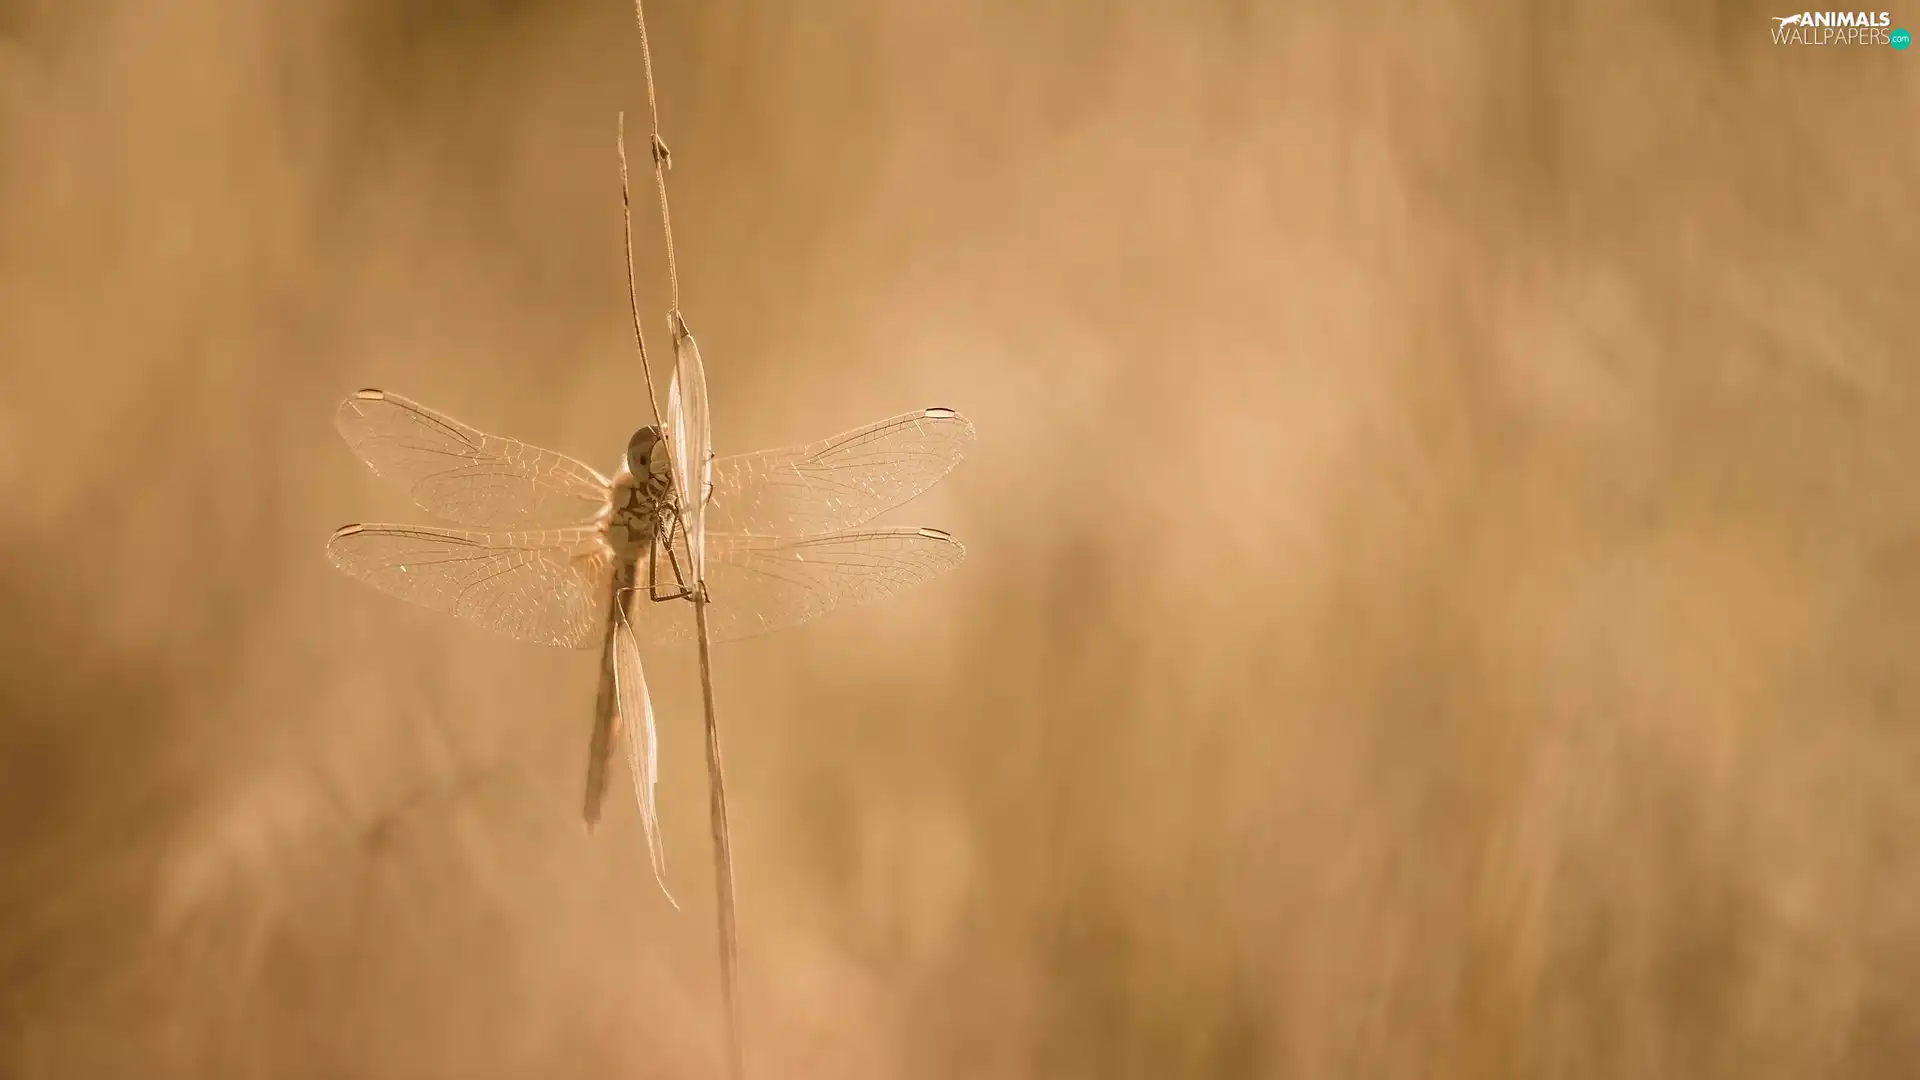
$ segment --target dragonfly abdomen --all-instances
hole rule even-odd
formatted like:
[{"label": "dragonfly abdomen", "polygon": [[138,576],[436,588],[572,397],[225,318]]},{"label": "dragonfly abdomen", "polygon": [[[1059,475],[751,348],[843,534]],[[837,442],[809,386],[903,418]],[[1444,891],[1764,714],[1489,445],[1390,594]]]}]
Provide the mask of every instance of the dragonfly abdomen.
[{"label": "dragonfly abdomen", "polygon": [[601,653],[601,665],[590,744],[583,816],[589,829],[598,824],[603,812],[619,713],[616,674],[616,633],[621,621],[623,606],[630,602],[637,575],[637,562],[624,558],[616,562],[610,583],[607,622]]}]

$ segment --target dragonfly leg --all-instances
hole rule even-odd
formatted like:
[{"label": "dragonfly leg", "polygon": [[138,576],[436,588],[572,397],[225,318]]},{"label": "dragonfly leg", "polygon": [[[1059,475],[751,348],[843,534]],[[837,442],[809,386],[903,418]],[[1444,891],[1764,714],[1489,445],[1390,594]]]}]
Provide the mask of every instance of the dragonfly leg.
[{"label": "dragonfly leg", "polygon": [[[673,567],[676,580],[679,584],[680,590],[676,598],[699,602],[707,602],[709,598],[705,581],[696,581],[688,583],[681,573],[673,553],[669,549],[669,560]],[[684,528],[684,522],[676,514],[673,525],[676,530]]]},{"label": "dragonfly leg", "polygon": [[[687,598],[692,595],[682,577],[672,551],[671,542],[662,545],[657,529],[650,540],[648,584],[649,599],[656,603]],[[664,550],[674,577],[673,587],[675,591],[662,595],[660,591],[659,571],[660,555]]]}]

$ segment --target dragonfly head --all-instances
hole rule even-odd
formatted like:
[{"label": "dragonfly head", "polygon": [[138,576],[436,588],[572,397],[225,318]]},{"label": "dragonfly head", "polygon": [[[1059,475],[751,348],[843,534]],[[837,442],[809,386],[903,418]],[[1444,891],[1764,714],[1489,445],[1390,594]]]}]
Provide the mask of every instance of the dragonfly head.
[{"label": "dragonfly head", "polygon": [[630,440],[627,452],[627,469],[634,477],[643,481],[652,478],[664,478],[670,474],[670,458],[667,445],[658,426],[647,426],[636,431]]}]

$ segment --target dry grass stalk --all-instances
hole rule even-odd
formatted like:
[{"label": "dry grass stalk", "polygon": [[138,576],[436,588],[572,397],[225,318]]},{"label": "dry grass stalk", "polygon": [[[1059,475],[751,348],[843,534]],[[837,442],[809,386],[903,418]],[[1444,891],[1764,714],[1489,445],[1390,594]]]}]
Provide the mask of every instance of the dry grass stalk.
[{"label": "dry grass stalk", "polygon": [[[669,320],[675,343],[675,374],[669,392],[668,422],[677,453],[676,478],[682,496],[676,508],[682,534],[689,537],[691,586],[687,595],[695,611],[707,757],[715,873],[719,955],[729,1077],[738,1080],[745,1076],[738,1003],[738,955],[734,879],[721,747],[711,665],[711,643],[706,610],[708,599],[701,548],[703,516],[697,511],[706,494],[704,468],[711,457],[704,374],[699,352],[680,310],[676,265],[665,179],[671,156],[661,136],[642,1],[635,0],[635,14],[641,42],[651,124],[650,147],[654,165],[670,285]],[[645,375],[650,406],[657,422],[659,415],[639,311],[633,254],[630,191],[622,112],[618,139],[628,291],[635,341]],[[693,422],[687,423],[684,389],[691,386]]]}]

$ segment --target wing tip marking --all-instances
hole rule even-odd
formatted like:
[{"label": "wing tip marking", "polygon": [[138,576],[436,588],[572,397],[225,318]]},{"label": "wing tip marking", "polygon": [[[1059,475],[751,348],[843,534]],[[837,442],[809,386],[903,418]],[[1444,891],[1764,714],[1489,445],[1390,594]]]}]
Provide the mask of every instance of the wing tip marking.
[{"label": "wing tip marking", "polygon": [[963,429],[963,438],[970,439],[974,436],[976,429],[972,421],[953,408],[940,406],[929,406],[922,411],[922,419],[949,421],[956,421]]},{"label": "wing tip marking", "polygon": [[372,401],[383,400],[387,397],[384,391],[376,388],[364,388],[354,392],[351,396],[351,400],[368,400]]},{"label": "wing tip marking", "polygon": [[946,545],[950,548],[950,552],[956,563],[966,557],[966,548],[954,535],[943,530],[926,527],[921,527],[917,531],[920,536]]}]

